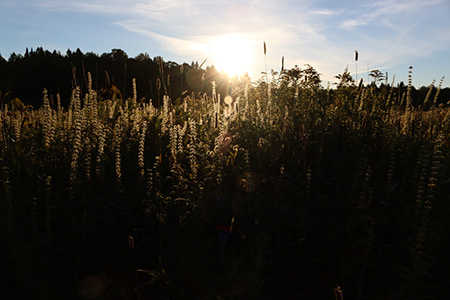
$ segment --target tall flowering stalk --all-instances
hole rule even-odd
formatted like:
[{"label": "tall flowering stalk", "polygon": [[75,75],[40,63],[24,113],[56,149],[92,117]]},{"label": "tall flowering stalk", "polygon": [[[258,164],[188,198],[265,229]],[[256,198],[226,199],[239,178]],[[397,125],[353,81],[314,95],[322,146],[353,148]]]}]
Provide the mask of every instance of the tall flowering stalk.
[{"label": "tall flowering stalk", "polygon": [[131,135],[132,137],[136,137],[140,136],[140,126],[142,122],[142,113],[136,108],[135,108],[131,111],[130,116],[130,120],[132,123]]},{"label": "tall flowering stalk", "polygon": [[88,72],[88,91],[90,92],[92,89],[92,77],[90,72]]},{"label": "tall flowering stalk", "polygon": [[102,169],[101,164],[102,157],[104,153],[104,151],[106,136],[104,126],[101,124],[99,124],[98,131],[99,131],[98,140],[98,151],[96,161],[96,173],[97,177],[101,177],[102,173]]},{"label": "tall flowering stalk", "polygon": [[169,97],[165,95],[163,98],[163,107],[162,116],[161,129],[161,133],[164,134],[168,131],[168,127],[169,128],[167,124],[169,121],[169,111],[170,101]]},{"label": "tall flowering stalk", "polygon": [[438,178],[439,170],[441,165],[442,149],[444,139],[444,135],[441,133],[438,137],[435,144],[433,158],[431,168],[430,177],[428,183],[426,194],[425,201],[423,205],[422,215],[420,221],[420,225],[419,232],[417,237],[416,246],[416,268],[420,262],[420,259],[423,254],[424,247],[427,234],[428,230],[429,216],[431,212],[433,206],[433,202],[437,189]]},{"label": "tall flowering stalk", "polygon": [[136,80],[134,77],[132,80],[133,92],[132,103],[132,107],[135,107],[137,103],[137,93]]},{"label": "tall flowering stalk", "polygon": [[408,78],[408,82],[407,95],[406,112],[409,113],[411,112],[412,106],[412,94],[411,96],[412,88],[412,71],[413,67],[411,66],[409,67]]},{"label": "tall flowering stalk", "polygon": [[46,89],[44,89],[43,94],[42,116],[43,129],[44,139],[44,145],[46,149],[48,149],[53,138],[53,123],[52,110],[49,103],[48,94]]},{"label": "tall flowering stalk", "polygon": [[121,140],[122,142],[121,136],[122,132],[121,127],[121,118],[119,118],[116,123],[114,127],[113,134],[113,146],[115,158],[115,166],[116,180],[119,184],[121,181],[122,176],[121,169]]},{"label": "tall flowering stalk", "polygon": [[423,102],[424,107],[428,106],[428,104],[430,101],[430,97],[436,80],[434,78],[430,86],[427,94],[425,98],[424,103]]},{"label": "tall flowering stalk", "polygon": [[183,143],[184,145],[184,139],[187,129],[187,122],[185,121],[183,126],[182,128],[179,124],[177,127],[178,133],[178,147],[177,152],[180,153],[184,153],[184,148]]},{"label": "tall flowering stalk", "polygon": [[114,116],[114,112],[115,114],[117,104],[117,100],[111,101],[112,100],[108,100],[108,107],[107,105],[108,109],[108,116],[111,120]]},{"label": "tall flowering stalk", "polygon": [[439,85],[437,90],[433,101],[433,105],[436,106],[437,104],[438,97],[440,93],[443,82],[445,78],[445,76],[442,76],[441,81],[440,79]]},{"label": "tall flowering stalk", "polygon": [[138,154],[138,162],[139,170],[141,178],[145,175],[144,162],[144,155],[145,143],[145,139],[147,127],[147,122],[144,120],[142,124],[141,132],[139,141]]},{"label": "tall flowering stalk", "polygon": [[[178,147],[177,149],[178,143],[178,131],[176,125],[175,126],[171,126],[170,129],[169,133],[170,135],[170,147],[171,153],[173,160],[174,164],[176,163],[177,159]],[[172,118],[172,114],[170,114],[170,118]]]},{"label": "tall flowering stalk", "polygon": [[92,152],[91,140],[87,136],[84,140],[84,147],[85,151],[84,160],[84,164],[86,180],[89,182],[91,179],[91,150]]},{"label": "tall flowering stalk", "polygon": [[14,119],[14,133],[16,141],[16,142],[20,142],[21,136],[21,130],[22,118],[22,114],[19,112],[17,112],[17,114],[15,118]]},{"label": "tall flowering stalk", "polygon": [[61,98],[59,93],[58,92],[56,96],[57,100],[57,121],[58,123],[62,122],[63,118],[64,109],[63,108],[61,105]]},{"label": "tall flowering stalk", "polygon": [[265,118],[263,113],[262,112],[260,102],[257,98],[256,103],[257,124],[263,126],[264,124]]},{"label": "tall flowering stalk", "polygon": [[78,162],[79,154],[81,150],[82,128],[82,119],[81,114],[79,97],[80,91],[78,87],[74,91],[74,97],[73,95],[74,101],[74,119],[75,125],[72,154],[71,159],[70,185],[72,190],[74,184],[77,177]]},{"label": "tall flowering stalk", "polygon": [[218,135],[215,139],[214,148],[214,153],[217,154],[219,153],[225,140],[228,130],[228,122],[224,121],[223,121],[221,123],[220,121],[220,126]]},{"label": "tall flowering stalk", "polygon": [[189,139],[190,141],[188,146],[189,154],[189,161],[191,172],[191,178],[196,181],[197,175],[198,165],[196,156],[197,154],[196,150],[197,136],[196,124],[194,120],[190,118],[189,123],[189,131],[190,129]]}]

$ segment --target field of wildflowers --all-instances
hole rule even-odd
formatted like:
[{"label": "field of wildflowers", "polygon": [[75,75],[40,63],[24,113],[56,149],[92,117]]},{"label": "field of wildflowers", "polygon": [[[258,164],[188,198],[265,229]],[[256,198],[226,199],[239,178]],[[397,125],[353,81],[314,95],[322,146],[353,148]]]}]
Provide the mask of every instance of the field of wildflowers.
[{"label": "field of wildflowers", "polygon": [[68,107],[61,107],[59,97],[53,106],[45,90],[41,108],[33,109],[15,101],[2,106],[0,117],[1,173],[1,257],[3,269],[1,293],[25,299],[240,299],[415,299],[444,299],[449,293],[450,193],[450,109],[439,101],[439,90],[431,88],[425,100],[413,102],[410,83],[404,90],[390,86],[358,85],[344,81],[335,89],[323,89],[312,76],[297,80],[285,72],[257,82],[235,81],[229,95],[217,95],[213,82],[212,95],[187,94],[176,100],[165,96],[162,104],[138,101],[135,80],[133,96],[127,99],[101,99],[92,87],[90,76],[87,93],[75,87]]}]

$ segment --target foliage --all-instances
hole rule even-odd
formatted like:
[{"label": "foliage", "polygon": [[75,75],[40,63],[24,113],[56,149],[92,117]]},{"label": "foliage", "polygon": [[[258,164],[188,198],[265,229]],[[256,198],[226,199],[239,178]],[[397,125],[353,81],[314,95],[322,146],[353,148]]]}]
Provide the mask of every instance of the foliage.
[{"label": "foliage", "polygon": [[[1,209],[4,273],[10,275],[1,291],[19,298],[48,299],[104,299],[109,298],[148,299],[272,299],[306,298],[331,299],[334,293],[349,299],[444,299],[450,285],[449,262],[446,256],[450,242],[449,195],[450,110],[431,102],[428,109],[401,101],[401,88],[355,87],[346,76],[336,90],[325,90],[318,84],[319,74],[311,66],[302,71],[298,67],[272,76],[272,82],[261,81],[253,84],[248,80],[232,83],[231,104],[218,94],[215,82],[209,95],[186,94],[175,101],[164,95],[159,108],[147,101],[140,101],[136,91],[131,98],[101,98],[88,75],[86,92],[77,87],[73,90],[67,108],[51,102],[45,90],[41,108],[33,109],[15,101],[3,106],[1,112]],[[217,227],[232,224],[233,230],[222,257]]]},{"label": "foliage", "polygon": [[369,76],[373,78],[375,84],[379,83],[380,82],[385,78],[384,74],[380,71],[376,69],[375,70],[371,70]]},{"label": "foliage", "polygon": [[[179,98],[185,90],[196,94],[211,93],[210,81],[216,81],[220,94],[226,94],[229,77],[220,73],[213,67],[200,69],[197,62],[178,64],[172,61],[164,61],[159,55],[151,59],[148,53],[142,53],[133,58],[129,57],[122,49],[112,49],[109,53],[98,54],[91,52],[84,53],[79,49],[72,52],[69,48],[65,54],[55,51],[51,52],[39,47],[29,51],[27,47],[25,55],[12,53],[8,60],[0,59],[0,90],[4,93],[11,91],[11,95],[6,99],[18,98],[27,105],[39,106],[41,101],[39,96],[44,88],[52,95],[60,94],[63,107],[67,107],[70,97],[70,93],[73,87],[78,86],[84,93],[88,92],[88,73],[92,73],[92,82],[94,89],[105,92],[98,95],[104,99],[111,99],[108,91],[112,88],[119,88],[124,98],[131,97],[132,91],[131,77],[136,79],[140,100],[148,101],[152,99],[155,106],[162,102],[162,93],[158,98],[157,80],[164,80],[167,85],[167,94],[173,99]],[[57,100],[50,97],[51,102]],[[160,71],[162,64],[163,76]],[[182,68],[183,72],[178,71]]]}]

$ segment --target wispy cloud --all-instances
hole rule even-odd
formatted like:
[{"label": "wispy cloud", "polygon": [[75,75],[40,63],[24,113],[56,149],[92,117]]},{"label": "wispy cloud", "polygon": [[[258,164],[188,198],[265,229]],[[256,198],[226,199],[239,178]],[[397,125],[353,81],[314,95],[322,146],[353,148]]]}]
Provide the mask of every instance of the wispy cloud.
[{"label": "wispy cloud", "polygon": [[329,16],[338,15],[342,13],[342,11],[334,10],[325,9],[322,9],[318,10],[314,10],[310,11],[310,14],[313,15],[320,15]]},{"label": "wispy cloud", "polygon": [[442,0],[427,1],[413,0],[381,0],[372,4],[369,2],[364,6],[358,7],[348,12],[349,18],[342,21],[341,27],[347,29],[353,29],[354,27],[366,25],[377,26],[381,24],[388,25],[392,24],[390,27],[395,29],[401,27],[405,28],[414,26],[414,21],[413,17],[423,15],[429,9],[435,7],[440,4],[442,4]]},{"label": "wispy cloud", "polygon": [[361,19],[357,18],[359,19],[354,19],[343,21],[340,27],[344,29],[353,29],[354,27],[363,26],[367,25],[368,21],[366,20]]},{"label": "wispy cloud", "polygon": [[[39,0],[26,0],[39,9],[50,12],[74,12],[107,16],[114,26],[143,36],[157,43],[168,52],[180,59],[190,61],[195,56],[204,55],[213,36],[236,33],[245,35],[255,56],[253,67],[255,76],[263,69],[264,59],[262,52],[262,42],[266,40],[268,48],[267,61],[270,68],[279,69],[281,55],[285,57],[286,67],[310,63],[322,73],[325,80],[332,80],[333,76],[342,71],[348,63],[352,63],[354,49],[360,50],[360,63],[387,67],[402,63],[409,57],[414,56],[419,57],[429,55],[436,51],[450,47],[450,40],[447,30],[449,25],[450,5],[444,0],[410,0],[348,1],[344,2],[303,0],[299,1],[289,0],[220,0],[212,2],[207,0],[110,0],[106,2],[102,0]],[[442,20],[443,26],[436,26],[435,20]],[[447,14],[442,11],[442,7],[448,8]]]},{"label": "wispy cloud", "polygon": [[[421,56],[428,55],[443,45],[448,43],[448,34],[437,34],[442,30],[434,23],[432,18],[443,18],[438,9],[444,4],[442,0],[427,1],[413,0],[381,0],[372,4],[368,3],[365,7],[358,7],[348,12],[349,17],[341,21],[339,28],[345,30],[363,42],[362,44],[377,49],[379,59],[383,61],[393,61],[397,59],[401,60],[407,54],[415,56]],[[437,45],[442,42],[441,46]]]},{"label": "wispy cloud", "polygon": [[48,11],[59,12],[71,12],[94,13],[109,14],[120,15],[128,12],[130,7],[122,2],[124,1],[112,0],[107,2],[95,0],[91,1],[84,1],[82,0],[78,1],[58,0],[46,0],[42,1],[34,1],[34,6]]},{"label": "wispy cloud", "polygon": [[129,20],[127,21],[117,22],[118,25],[129,31],[141,34],[157,41],[161,43],[166,50],[174,53],[177,55],[187,54],[188,55],[197,55],[202,52],[206,45],[206,44],[186,38],[180,37],[175,37],[154,32],[144,28],[142,28],[133,21]]}]

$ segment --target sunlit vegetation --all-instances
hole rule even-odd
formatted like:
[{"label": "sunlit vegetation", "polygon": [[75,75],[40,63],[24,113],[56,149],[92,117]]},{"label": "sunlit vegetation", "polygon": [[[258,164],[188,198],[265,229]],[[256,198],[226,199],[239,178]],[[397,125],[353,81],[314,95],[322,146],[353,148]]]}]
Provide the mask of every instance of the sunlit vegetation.
[{"label": "sunlit vegetation", "polygon": [[[3,292],[27,299],[334,299],[444,299],[450,285],[448,251],[450,244],[450,169],[450,109],[435,87],[431,87],[425,99],[412,98],[412,86],[380,85],[380,73],[372,86],[357,85],[349,74],[339,74],[337,88],[322,88],[319,74],[311,65],[272,74],[255,83],[244,79],[231,81],[230,95],[219,95],[213,81],[211,94],[187,93],[176,100],[161,96],[161,101],[139,101],[135,80],[132,96],[124,100],[117,91],[112,98],[99,97],[89,73],[85,92],[75,86],[66,107],[56,94],[52,105],[45,90],[41,107],[31,108],[16,99],[3,103],[0,116],[1,174],[2,272],[10,275],[2,282]],[[220,243],[217,228],[227,225],[232,228],[229,241]],[[154,89],[164,95],[164,83],[161,79]]]}]

